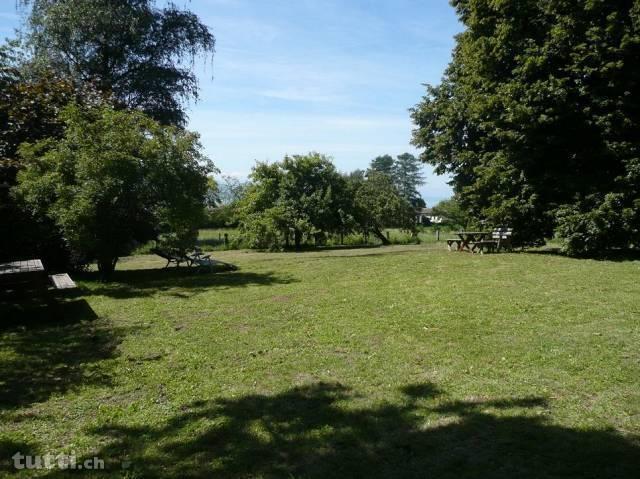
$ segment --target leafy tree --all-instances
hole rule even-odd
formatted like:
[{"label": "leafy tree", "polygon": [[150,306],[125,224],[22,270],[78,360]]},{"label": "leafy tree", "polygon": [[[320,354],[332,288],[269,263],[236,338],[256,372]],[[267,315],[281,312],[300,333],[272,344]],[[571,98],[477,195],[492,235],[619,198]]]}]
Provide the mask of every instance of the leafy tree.
[{"label": "leafy tree", "polygon": [[367,175],[366,180],[355,183],[354,192],[354,216],[363,231],[370,231],[384,244],[390,244],[382,231],[385,227],[394,226],[400,227],[411,231],[415,231],[415,211],[411,204],[400,195],[391,178],[387,174],[371,171]]},{"label": "leafy tree", "polygon": [[48,217],[55,223],[70,246],[89,260],[96,259],[101,276],[106,279],[112,273],[119,257],[128,254],[137,242],[145,242],[165,232],[165,240],[174,246],[183,247],[194,240],[202,216],[204,199],[207,189],[207,173],[212,172],[212,165],[201,153],[197,135],[174,127],[164,127],[139,112],[116,111],[105,107],[86,111],[72,105],[62,113],[67,129],[59,142],[50,139],[23,146],[20,152],[27,166],[19,173],[16,194],[21,202],[36,215]]},{"label": "leafy tree", "polygon": [[443,218],[444,218],[444,225],[455,227],[464,228],[470,222],[467,214],[461,206],[457,198],[454,197],[449,199],[440,201],[432,209],[434,214]]},{"label": "leafy tree", "polygon": [[199,54],[213,54],[215,40],[209,29],[190,11],[182,10],[170,3],[164,8],[156,8],[156,0],[22,0],[22,4],[30,7],[24,36],[32,52],[32,70],[52,69],[59,75],[73,79],[77,84],[91,82],[99,91],[112,96],[118,105],[138,109],[164,124],[184,125],[185,115],[182,106],[184,101],[197,96],[198,88],[196,77],[190,66]]},{"label": "leafy tree", "polygon": [[392,171],[392,177],[397,187],[399,194],[406,200],[415,206],[423,205],[425,202],[420,203],[422,199],[419,192],[417,190],[420,185],[424,184],[424,176],[422,173],[422,165],[420,161],[412,155],[408,153],[398,155],[393,164]]},{"label": "leafy tree", "polygon": [[386,154],[377,157],[371,161],[369,169],[373,171],[393,176],[394,160],[390,155]]},{"label": "leafy tree", "polygon": [[92,98],[88,91],[77,91],[70,82],[45,72],[38,78],[27,78],[20,69],[20,52],[11,42],[0,47],[0,220],[3,230],[10,233],[0,235],[0,260],[10,260],[19,257],[38,257],[44,260],[49,268],[57,269],[67,265],[69,256],[64,244],[49,219],[42,217],[34,217],[21,210],[11,196],[11,190],[15,184],[17,174],[22,164],[18,151],[19,145],[25,142],[34,142],[47,138],[60,138],[64,131],[64,122],[59,116],[60,112],[71,100],[86,103]]},{"label": "leafy tree", "polygon": [[461,205],[477,219],[514,226],[517,240],[525,244],[539,244],[557,228],[557,233],[567,241],[566,250],[571,253],[592,252],[606,247],[640,244],[640,225],[638,179],[640,144],[637,140],[640,116],[640,3],[634,0],[608,1],[557,0],[551,1],[525,0],[518,2],[483,0],[453,0],[453,4],[467,29],[458,36],[453,58],[440,85],[428,87],[426,95],[412,113],[415,122],[414,143],[424,149],[421,159],[435,166],[438,173],[450,173]]},{"label": "leafy tree", "polygon": [[207,190],[205,196],[205,207],[211,209],[218,207],[220,203],[220,186],[218,182],[212,177],[207,177]]},{"label": "leafy tree", "polygon": [[242,228],[253,246],[263,248],[267,244],[269,248],[278,249],[287,246],[292,238],[296,249],[300,247],[305,236],[321,242],[327,233],[339,232],[343,226],[349,203],[345,193],[346,189],[345,181],[328,158],[318,153],[311,153],[307,155],[286,156],[281,162],[270,164],[258,163],[250,176],[252,182],[241,202],[240,212]]}]

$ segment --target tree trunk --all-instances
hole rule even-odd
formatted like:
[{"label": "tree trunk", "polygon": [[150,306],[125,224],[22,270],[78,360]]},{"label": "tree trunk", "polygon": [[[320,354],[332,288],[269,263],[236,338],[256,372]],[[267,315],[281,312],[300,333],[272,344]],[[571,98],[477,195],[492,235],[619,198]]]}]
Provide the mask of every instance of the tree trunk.
[{"label": "tree trunk", "polygon": [[297,250],[300,249],[302,237],[302,233],[298,230],[295,230],[294,233],[294,241],[295,247]]},{"label": "tree trunk", "polygon": [[381,241],[383,245],[388,245],[392,244],[390,242],[382,232],[376,227],[377,228],[372,228],[371,230],[376,237],[381,240]]},{"label": "tree trunk", "polygon": [[116,264],[118,260],[118,257],[109,258],[105,257],[104,258],[100,258],[97,262],[100,278],[104,281],[108,281],[112,275],[115,270]]}]

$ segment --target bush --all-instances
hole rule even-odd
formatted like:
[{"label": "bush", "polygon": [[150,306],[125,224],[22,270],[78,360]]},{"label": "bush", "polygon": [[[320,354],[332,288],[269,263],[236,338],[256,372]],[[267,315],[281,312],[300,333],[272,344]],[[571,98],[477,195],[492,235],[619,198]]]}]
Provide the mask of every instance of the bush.
[{"label": "bush", "polygon": [[561,238],[563,252],[572,256],[591,256],[609,251],[613,249],[627,248],[633,245],[638,246],[640,239],[638,228],[640,214],[640,204],[624,208],[624,195],[616,193],[610,193],[598,204],[592,204],[569,205],[559,208],[556,214],[557,224],[556,235]]},{"label": "bush", "polygon": [[242,223],[241,232],[241,238],[239,241],[246,244],[249,248],[276,251],[280,251],[284,249],[284,244],[282,235],[276,219],[273,215],[263,213],[254,213],[247,216]]}]

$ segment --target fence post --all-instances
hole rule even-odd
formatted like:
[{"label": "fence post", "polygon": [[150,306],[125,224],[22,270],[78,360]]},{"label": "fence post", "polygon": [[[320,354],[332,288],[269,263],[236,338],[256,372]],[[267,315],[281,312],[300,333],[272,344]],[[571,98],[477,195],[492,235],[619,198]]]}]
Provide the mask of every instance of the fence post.
[{"label": "fence post", "polygon": [[440,229],[436,229],[436,241],[439,242],[440,240]]}]

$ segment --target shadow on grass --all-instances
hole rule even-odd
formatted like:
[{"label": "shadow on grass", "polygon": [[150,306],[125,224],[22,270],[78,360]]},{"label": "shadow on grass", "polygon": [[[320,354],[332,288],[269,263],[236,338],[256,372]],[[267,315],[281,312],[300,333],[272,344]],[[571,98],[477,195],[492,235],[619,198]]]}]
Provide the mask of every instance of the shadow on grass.
[{"label": "shadow on grass", "polygon": [[102,295],[117,298],[126,298],[152,296],[160,292],[174,296],[187,298],[204,291],[215,289],[221,290],[256,285],[287,284],[295,281],[290,277],[272,272],[257,273],[253,272],[237,271],[214,273],[206,272],[185,268],[173,268],[161,269],[150,269],[124,270],[115,271],[110,283],[100,282],[97,274],[85,274],[78,277],[89,283],[86,294]]},{"label": "shadow on grass", "polygon": [[73,388],[94,384],[110,384],[110,377],[101,362],[115,356],[121,335],[110,327],[105,321],[99,320],[89,304],[83,299],[52,301],[45,301],[37,296],[29,299],[0,298],[0,349],[5,353],[0,361],[0,409],[12,409],[47,400],[52,394],[63,393]]},{"label": "shadow on grass", "polygon": [[277,395],[248,395],[237,398],[195,402],[181,407],[181,412],[158,428],[113,425],[92,431],[108,444],[95,454],[104,459],[108,469],[120,470],[121,460],[130,463],[131,477],[223,477],[388,478],[427,477],[448,478],[471,477],[495,478],[606,477],[636,477],[640,461],[638,438],[625,438],[612,431],[564,428],[547,422],[542,415],[546,400],[536,397],[447,402],[437,387],[428,383],[405,386],[403,400],[369,408],[358,408],[348,402],[356,396],[350,389],[339,384],[318,383],[292,389]]},{"label": "shadow on grass", "polygon": [[605,252],[599,255],[593,256],[586,256],[572,257],[563,253],[559,247],[548,247],[536,250],[526,250],[527,254],[554,256],[558,256],[578,260],[592,260],[599,261],[622,262],[640,261],[640,249],[613,250]]}]

